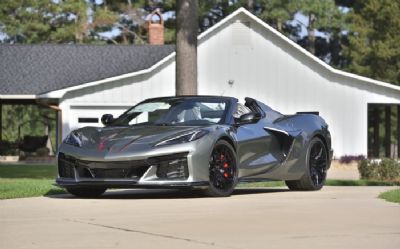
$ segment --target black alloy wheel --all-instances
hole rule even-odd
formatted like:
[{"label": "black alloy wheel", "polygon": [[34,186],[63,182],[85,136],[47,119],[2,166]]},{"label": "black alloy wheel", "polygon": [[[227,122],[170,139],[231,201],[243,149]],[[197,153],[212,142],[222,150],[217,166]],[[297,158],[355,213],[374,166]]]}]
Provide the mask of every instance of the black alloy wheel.
[{"label": "black alloy wheel", "polygon": [[328,153],[325,145],[321,139],[315,136],[311,141],[308,148],[305,162],[306,164],[307,170],[303,177],[298,180],[290,180],[286,181],[286,184],[290,190],[320,190],[324,186],[329,166],[329,162]]},{"label": "black alloy wheel", "polygon": [[234,150],[230,144],[223,140],[219,140],[216,144],[211,154],[209,164],[209,186],[207,190],[207,194],[211,196],[218,197],[223,197],[231,195],[236,185],[237,181],[237,167],[236,156]]},{"label": "black alloy wheel", "polygon": [[311,150],[310,148],[309,164],[310,176],[314,186],[318,187],[323,185],[326,179],[327,171],[327,152],[325,146],[322,142],[323,141],[318,141],[312,145]]}]

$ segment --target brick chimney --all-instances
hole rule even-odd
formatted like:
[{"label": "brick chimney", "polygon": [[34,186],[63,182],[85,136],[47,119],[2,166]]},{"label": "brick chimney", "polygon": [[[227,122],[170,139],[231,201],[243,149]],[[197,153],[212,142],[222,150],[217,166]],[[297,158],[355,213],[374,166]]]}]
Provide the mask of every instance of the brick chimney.
[{"label": "brick chimney", "polygon": [[[149,44],[154,45],[163,45],[164,43],[164,21],[162,15],[159,11],[158,9],[151,13],[147,22],[148,36],[148,40]],[[152,19],[156,16],[157,16],[159,20],[157,21],[156,21]]]}]

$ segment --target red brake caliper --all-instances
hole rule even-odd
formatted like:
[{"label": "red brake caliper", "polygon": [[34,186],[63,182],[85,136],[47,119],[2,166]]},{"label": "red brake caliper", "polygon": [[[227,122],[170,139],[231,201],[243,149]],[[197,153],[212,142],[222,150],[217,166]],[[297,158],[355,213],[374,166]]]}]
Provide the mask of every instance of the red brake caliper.
[{"label": "red brake caliper", "polygon": [[[229,168],[229,164],[225,162],[223,165],[223,168],[226,170]],[[225,171],[223,174],[224,177],[226,178],[230,177],[229,176],[228,172]],[[225,157],[222,153],[220,156],[220,160],[224,160],[225,158]]]}]

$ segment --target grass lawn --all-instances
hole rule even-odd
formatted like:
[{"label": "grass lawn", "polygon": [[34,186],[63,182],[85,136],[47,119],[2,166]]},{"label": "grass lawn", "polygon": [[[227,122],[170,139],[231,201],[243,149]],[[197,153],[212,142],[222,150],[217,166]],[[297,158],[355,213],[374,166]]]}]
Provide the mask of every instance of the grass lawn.
[{"label": "grass lawn", "polygon": [[[329,186],[400,186],[400,182],[388,182],[384,181],[364,180],[343,180],[327,179],[326,184],[324,185]],[[281,187],[286,186],[284,182],[282,181],[273,181],[271,182],[265,182],[245,183],[239,184],[239,187]]]},{"label": "grass lawn", "polygon": [[394,189],[396,190],[392,190],[384,192],[379,195],[379,198],[384,199],[387,201],[391,202],[400,203],[400,189]]},{"label": "grass lawn", "polygon": [[[0,165],[0,199],[7,199],[39,196],[64,193],[66,192],[62,189],[53,185],[57,172],[56,166],[52,165]],[[326,183],[327,186],[400,186],[400,182],[371,181],[369,180],[332,180],[328,179]],[[276,181],[272,182],[242,183],[237,187],[241,188],[264,187],[284,187],[285,183],[282,181]],[[391,193],[389,199],[396,195],[396,193]],[[397,201],[399,198],[399,192],[397,192]]]},{"label": "grass lawn", "polygon": [[39,196],[63,193],[65,193],[65,191],[58,187],[52,185],[57,174],[55,165],[0,165],[0,199],[7,199]]},{"label": "grass lawn", "polygon": [[0,178],[19,178],[42,179],[54,179],[57,175],[57,169],[55,165],[0,165]]}]

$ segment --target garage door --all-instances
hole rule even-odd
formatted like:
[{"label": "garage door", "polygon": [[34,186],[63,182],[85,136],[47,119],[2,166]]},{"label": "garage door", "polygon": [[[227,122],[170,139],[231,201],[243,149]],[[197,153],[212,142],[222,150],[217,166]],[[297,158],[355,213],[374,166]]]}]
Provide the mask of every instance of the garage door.
[{"label": "garage door", "polygon": [[70,130],[81,128],[87,126],[93,126],[102,127],[101,119],[102,115],[107,114],[111,114],[115,117],[117,117],[127,110],[131,106],[117,106],[113,107],[107,106],[71,106],[70,113],[70,117],[69,122]]}]

